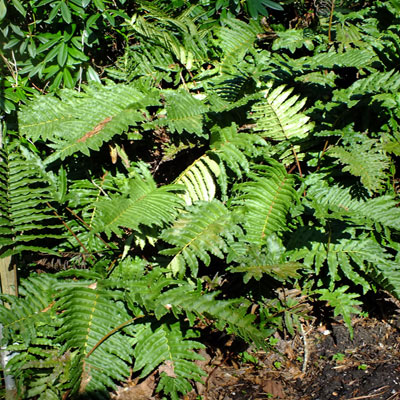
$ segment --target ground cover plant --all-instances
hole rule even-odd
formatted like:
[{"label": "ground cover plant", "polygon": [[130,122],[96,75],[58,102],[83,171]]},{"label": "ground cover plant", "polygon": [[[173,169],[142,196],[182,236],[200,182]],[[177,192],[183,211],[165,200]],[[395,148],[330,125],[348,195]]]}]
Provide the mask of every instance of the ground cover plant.
[{"label": "ground cover plant", "polygon": [[[7,118],[2,122],[0,232],[1,257],[19,268],[19,297],[3,293],[0,314],[3,342],[13,354],[5,374],[15,378],[19,398],[107,398],[119,383],[155,374],[159,395],[177,400],[205,375],[199,365],[202,334],[210,328],[231,334],[268,351],[270,337],[277,329],[293,334],[308,317],[307,301],[327,302],[333,314],[342,316],[352,336],[351,315],[360,312],[362,295],[383,288],[397,298],[400,294],[399,249],[400,218],[397,165],[399,154],[399,2],[294,2],[290,4],[262,1],[193,3],[185,1],[120,3],[96,1],[29,2],[28,9],[15,0],[10,4],[0,1],[3,33],[15,32],[1,53],[10,76],[2,80],[2,106]],[[96,70],[94,46],[101,46],[104,30],[110,34],[103,40],[118,47],[111,62]],[[16,11],[36,21],[20,28],[6,16]],[[17,29],[30,29],[40,29],[27,43]],[[84,39],[86,30],[93,29],[92,40],[78,42],[74,32]],[[63,23],[75,20],[73,32],[62,32]],[[57,21],[57,33],[45,33],[51,22]],[[288,296],[279,295],[281,287],[292,290]],[[114,16],[122,21],[114,29]],[[18,44],[21,58],[13,50]]]}]

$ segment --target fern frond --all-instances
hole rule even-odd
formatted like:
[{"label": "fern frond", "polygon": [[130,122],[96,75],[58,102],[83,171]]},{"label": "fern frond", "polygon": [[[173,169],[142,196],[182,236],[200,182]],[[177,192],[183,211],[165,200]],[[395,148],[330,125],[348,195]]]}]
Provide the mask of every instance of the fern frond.
[{"label": "fern frond", "polygon": [[195,360],[200,360],[204,359],[193,350],[206,347],[197,341],[190,340],[190,334],[183,335],[181,324],[177,322],[173,324],[164,324],[154,329],[151,324],[148,324],[138,331],[135,338],[137,342],[134,352],[135,360],[134,371],[142,371],[140,376],[145,377],[157,367],[160,365],[161,378],[157,388],[157,392],[161,390],[170,395],[172,399],[176,400],[180,399],[179,394],[184,394],[190,391],[192,387],[189,380],[201,381],[202,376],[206,375],[199,366],[194,363]]},{"label": "fern frond", "polygon": [[38,324],[52,326],[51,318],[54,317],[55,312],[52,306],[54,302],[53,296],[54,292],[54,286],[56,279],[51,275],[48,274],[40,276],[32,276],[28,279],[22,281],[19,287],[19,297],[7,295],[1,295],[3,301],[9,304],[9,308],[4,305],[0,305],[0,318],[3,328],[3,337],[6,342],[16,341],[16,334],[25,345],[29,344],[37,338]]},{"label": "fern frond", "polygon": [[293,69],[299,71],[332,69],[352,67],[359,69],[365,68],[366,66],[370,66],[379,59],[371,48],[365,48],[361,49],[355,48],[350,48],[343,52],[338,52],[333,47],[330,51],[318,53],[311,57],[307,56],[296,59],[291,59],[288,57],[284,57],[274,54],[274,59],[278,60],[278,64],[283,63],[289,63]]},{"label": "fern frond", "polygon": [[319,218],[328,218],[348,219],[358,224],[362,225],[366,224],[369,226],[375,223],[398,230],[400,225],[400,210],[397,206],[398,202],[394,197],[387,195],[365,200],[355,198],[351,188],[343,188],[337,185],[330,187],[323,182],[313,184],[307,191],[307,198],[312,200],[311,205]]},{"label": "fern frond", "polygon": [[299,277],[297,270],[302,267],[300,263],[292,262],[287,262],[285,255],[286,250],[282,243],[276,235],[270,235],[267,239],[265,245],[261,248],[245,242],[245,237],[231,245],[231,253],[228,258],[228,262],[233,261],[239,265],[230,267],[230,271],[236,273],[243,273],[243,280],[245,284],[251,279],[260,280],[265,273],[280,281],[286,280],[290,277]]},{"label": "fern frond", "polygon": [[[138,16],[130,26],[131,28],[140,39],[143,38],[144,45],[151,43],[153,48],[162,48],[164,53],[173,55],[176,63],[176,61],[190,70],[194,64],[203,63],[206,59],[207,47],[203,41],[203,37],[207,34],[207,30],[199,30],[195,22],[196,19],[191,16],[193,10],[195,6],[190,7],[179,16],[173,17],[171,12],[163,10],[149,3],[144,7],[151,12],[151,19],[146,16]],[[169,64],[163,64],[166,70]]]},{"label": "fern frond", "polygon": [[293,53],[298,49],[304,46],[309,50],[313,50],[314,46],[313,41],[305,35],[303,30],[299,29],[288,29],[277,33],[278,38],[274,40],[274,42],[272,46],[272,50],[278,50],[282,48],[287,49],[292,53]]},{"label": "fern frond", "polygon": [[383,150],[383,146],[378,141],[371,139],[366,139],[361,143],[355,143],[350,146],[343,147],[341,146],[336,146],[331,149],[328,154],[338,159],[340,163],[345,165],[342,171],[347,171],[356,176],[360,176],[361,183],[371,192],[375,192],[381,189],[383,184],[386,179],[386,171],[390,164],[389,158]]},{"label": "fern frond", "polygon": [[52,252],[44,243],[42,239],[61,238],[61,228],[50,208],[49,203],[53,201],[50,184],[45,178],[41,177],[42,172],[38,167],[33,157],[29,157],[29,151],[22,152],[16,141],[5,145],[0,154],[2,161],[0,168],[0,242],[1,252],[3,257],[26,250],[35,251]]},{"label": "fern frond", "polygon": [[221,64],[221,68],[223,72],[230,72],[238,61],[242,61],[247,52],[250,50],[257,39],[257,34],[261,32],[261,26],[255,23],[246,24],[246,23],[237,19],[225,19],[226,26],[220,28],[218,35],[220,39],[218,44],[223,52],[223,56]]},{"label": "fern frond", "polygon": [[242,132],[238,132],[235,124],[233,123],[230,127],[221,128],[217,126],[213,129],[211,135],[210,148],[228,168],[230,168],[240,179],[242,176],[242,171],[248,173],[250,168],[249,163],[249,158],[263,155],[264,157],[268,155],[268,143],[258,135]]},{"label": "fern frond", "polygon": [[286,219],[289,209],[296,198],[296,193],[293,187],[294,183],[294,177],[287,174],[285,169],[280,163],[270,160],[271,166],[257,166],[257,173],[250,174],[251,181],[237,185],[237,190],[241,193],[235,203],[244,209],[244,226],[246,233],[246,240],[256,245],[263,245],[270,234],[286,229]]},{"label": "fern frond", "polygon": [[143,94],[131,86],[121,84],[117,85],[102,86],[94,84],[85,88],[84,93],[66,89],[59,91],[58,96],[52,95],[40,96],[19,111],[19,127],[22,134],[34,141],[40,138],[47,142],[56,151],[45,160],[49,163],[59,158],[63,159],[78,151],[88,155],[91,150],[98,150],[104,142],[109,140],[115,135],[128,130],[129,126],[143,120],[143,116],[141,112],[147,105],[158,105],[158,96],[154,94]]},{"label": "fern frond", "polygon": [[[396,94],[400,87],[400,72],[393,70],[385,72],[374,72],[365,78],[356,80],[349,88],[335,91],[333,98],[334,101],[342,101],[346,102],[349,108],[357,104],[361,99],[368,95],[372,96],[372,99],[376,99],[378,100],[381,98],[376,94],[383,93],[389,93]],[[396,103],[395,99],[393,103]]]},{"label": "fern frond", "polygon": [[174,184],[181,184],[185,186],[185,193],[183,197],[187,205],[191,204],[198,201],[210,201],[215,197],[216,191],[216,186],[215,182],[218,178],[220,174],[220,168],[216,162],[207,155],[203,155],[195,161],[181,173],[179,177],[175,180]]},{"label": "fern frond", "polygon": [[[155,46],[149,43],[145,43],[139,45],[135,44],[126,49],[124,55],[117,60],[115,66],[106,69],[109,76],[117,80],[128,83],[135,81],[135,86],[142,90],[149,87],[156,87],[162,79],[169,81],[171,72],[179,72],[180,66],[176,64],[173,55],[168,52],[162,47]],[[143,77],[144,77],[141,87],[138,80]]]},{"label": "fern frond", "polygon": [[174,256],[167,267],[176,275],[181,275],[184,273],[186,264],[191,270],[192,276],[196,276],[200,259],[205,265],[209,265],[211,259],[209,253],[210,253],[222,259],[227,250],[227,239],[231,237],[235,229],[231,214],[227,208],[215,199],[209,202],[199,202],[189,207],[188,212],[183,214],[174,222],[173,226],[162,233],[161,238],[170,244],[174,245],[174,248],[162,250],[161,254]]},{"label": "fern frond", "polygon": [[203,116],[208,111],[208,107],[202,101],[197,99],[185,90],[167,90],[162,93],[165,96],[166,104],[165,108],[166,112],[166,116],[163,115],[154,122],[146,124],[147,129],[156,126],[167,126],[173,132],[181,133],[185,131],[190,133],[194,133],[199,136],[206,136],[203,132]]},{"label": "fern frond", "polygon": [[115,387],[115,382],[124,381],[129,375],[129,368],[132,357],[132,347],[127,338],[120,332],[116,332],[100,345],[97,344],[115,328],[131,318],[121,303],[114,301],[114,293],[98,287],[95,283],[73,287],[68,287],[60,292],[57,299],[57,310],[61,313],[62,325],[58,332],[58,341],[63,344],[63,350],[78,349],[78,353],[74,357],[70,380],[72,393],[97,392]]},{"label": "fern frond", "polygon": [[93,223],[94,233],[105,232],[108,237],[113,233],[121,235],[121,227],[138,230],[140,225],[151,226],[161,226],[173,219],[182,205],[182,201],[175,192],[182,190],[182,186],[172,185],[168,185],[157,188],[154,180],[144,179],[137,177],[130,182],[131,190],[128,197],[121,196],[114,196],[108,200],[104,198],[99,201],[97,207],[97,217]]},{"label": "fern frond", "polygon": [[330,291],[326,289],[322,289],[315,291],[320,294],[320,300],[325,300],[330,306],[334,308],[334,316],[342,315],[345,322],[349,330],[351,339],[353,339],[353,335],[354,333],[352,325],[351,318],[352,314],[359,314],[359,309],[355,307],[362,304],[362,302],[356,299],[360,296],[354,293],[346,293],[349,288],[346,284],[343,286],[339,287],[333,291]]},{"label": "fern frond", "polygon": [[[290,259],[293,261],[303,260],[304,265],[314,270],[317,275],[326,264],[327,265],[330,282],[329,289],[333,290],[336,284],[344,275],[351,281],[359,285],[363,288],[364,293],[368,292],[371,288],[370,282],[367,278],[370,274],[374,275],[378,271],[384,271],[386,265],[392,264],[392,256],[374,240],[369,238],[367,234],[356,235],[353,229],[348,228],[345,232],[351,238],[331,238],[329,233],[324,233],[320,230],[315,230],[311,229],[301,229],[292,238],[292,245],[296,245],[296,249],[290,251]],[[298,243],[294,244],[297,239]],[[304,243],[308,240],[307,244]]]},{"label": "fern frond", "polygon": [[313,125],[309,122],[310,118],[301,112],[307,99],[299,100],[299,95],[291,95],[293,89],[288,89],[283,85],[271,90],[266,90],[264,96],[265,99],[256,103],[252,108],[252,113],[251,118],[255,121],[256,127],[252,129],[263,137],[278,141],[290,141],[294,139],[302,139],[307,137]]},{"label": "fern frond", "polygon": [[192,324],[198,318],[203,319],[205,318],[214,320],[218,329],[225,329],[237,335],[249,343],[253,343],[258,347],[266,348],[265,340],[267,333],[257,328],[254,324],[255,316],[247,313],[250,302],[244,299],[226,300],[216,300],[217,292],[205,293],[199,288],[194,289],[187,284],[182,286],[171,289],[162,294],[159,298],[160,304],[159,308],[164,316],[167,310],[171,310],[176,315],[185,315]]}]

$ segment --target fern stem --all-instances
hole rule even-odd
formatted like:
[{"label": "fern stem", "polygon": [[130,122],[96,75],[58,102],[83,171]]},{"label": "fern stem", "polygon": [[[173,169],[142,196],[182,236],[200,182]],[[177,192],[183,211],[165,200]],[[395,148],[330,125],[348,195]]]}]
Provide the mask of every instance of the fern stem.
[{"label": "fern stem", "polygon": [[63,221],[63,220],[56,211],[50,204],[49,202],[46,202],[47,206],[52,209],[54,214],[61,222],[73,236],[84,250],[94,262],[94,258],[86,248],[84,245],[77,236],[71,229],[65,221]]},{"label": "fern stem", "polygon": [[300,164],[298,159],[297,154],[293,145],[292,144],[292,149],[295,159],[297,167],[298,168],[300,177],[304,177],[303,176]]},{"label": "fern stem", "polygon": [[85,358],[88,358],[95,350],[98,346],[99,346],[112,335],[117,332],[117,331],[130,324],[136,320],[145,316],[143,315],[139,315],[119,325],[113,329],[100,339],[86,355]]},{"label": "fern stem", "polygon": [[[76,218],[86,227],[90,230],[92,230],[91,226],[90,226],[80,217],[72,210],[68,207],[65,208]],[[96,237],[98,237],[107,247],[111,249],[111,247],[99,234],[95,233]]]},{"label": "fern stem", "polygon": [[332,0],[330,14],[329,22],[328,35],[328,41],[330,42],[332,41],[331,36],[331,30],[332,26],[333,14],[335,6],[335,0]]}]

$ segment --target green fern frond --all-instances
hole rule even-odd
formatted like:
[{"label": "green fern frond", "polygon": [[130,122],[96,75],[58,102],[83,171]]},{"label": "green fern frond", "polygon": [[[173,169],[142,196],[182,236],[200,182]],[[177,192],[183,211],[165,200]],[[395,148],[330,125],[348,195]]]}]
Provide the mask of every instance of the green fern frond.
[{"label": "green fern frond", "polygon": [[[162,48],[165,53],[173,55],[176,61],[190,70],[194,64],[202,63],[206,59],[207,47],[203,41],[203,37],[207,34],[207,30],[199,30],[194,18],[191,15],[195,6],[190,7],[178,16],[173,17],[171,11],[162,10],[158,7],[148,3],[144,8],[151,11],[151,19],[146,16],[139,16],[129,26],[139,38],[143,40],[144,44],[151,43],[154,48]],[[167,68],[167,63],[162,67]]]},{"label": "green fern frond", "polygon": [[365,200],[355,198],[351,188],[343,188],[337,185],[330,187],[324,182],[319,182],[311,186],[307,191],[307,198],[311,199],[310,205],[316,212],[317,218],[329,218],[348,219],[357,224],[370,226],[375,223],[398,230],[400,223],[400,210],[397,206],[398,202],[394,197],[387,195]]},{"label": "green fern frond", "polygon": [[[106,69],[108,75],[116,80],[128,83],[135,81],[135,86],[143,90],[147,87],[156,87],[162,79],[169,81],[171,72],[179,72],[181,68],[175,61],[174,57],[162,47],[155,46],[148,43],[144,43],[139,45],[135,44],[126,49],[124,55],[117,60],[115,66]],[[142,85],[139,85],[138,79],[144,77]]]},{"label": "green fern frond", "polygon": [[145,377],[158,366],[161,374],[161,378],[157,388],[157,392],[161,390],[170,395],[172,399],[177,400],[180,398],[179,394],[185,394],[192,389],[190,380],[201,381],[202,376],[206,375],[199,366],[194,363],[195,360],[200,360],[204,359],[193,350],[206,347],[197,341],[190,340],[190,334],[183,335],[181,324],[177,322],[173,324],[164,324],[154,329],[151,324],[148,324],[138,331],[135,338],[137,342],[134,351],[135,360],[134,371],[142,371],[140,376]]},{"label": "green fern frond", "polygon": [[[370,280],[366,278],[371,274],[375,275],[377,271],[385,271],[385,266],[392,264],[392,256],[374,240],[369,238],[367,234],[360,235],[355,233],[353,229],[348,228],[345,232],[351,238],[331,238],[329,232],[323,233],[320,229],[315,230],[311,229],[301,229],[293,236],[292,241],[298,240],[297,244],[291,243],[298,247],[290,252],[290,259],[293,261],[302,261],[305,266],[314,270],[316,274],[319,274],[322,268],[327,265],[330,282],[329,289],[333,290],[337,282],[345,276],[351,281],[359,285],[363,288],[364,293],[368,292],[371,288]],[[397,280],[400,276],[398,273]],[[307,244],[304,243],[308,240]]]},{"label": "green fern frond", "polygon": [[194,133],[199,136],[206,136],[203,132],[203,116],[208,111],[208,107],[202,101],[197,99],[185,90],[167,91],[162,92],[165,97],[166,105],[165,107],[166,115],[162,115],[154,122],[146,124],[147,129],[157,126],[167,126],[173,132],[181,133],[185,131],[190,133]]},{"label": "green fern frond", "polygon": [[188,212],[183,214],[174,222],[173,226],[162,233],[161,238],[170,244],[174,245],[174,248],[162,250],[161,254],[174,256],[168,266],[174,275],[182,275],[185,271],[186,264],[191,270],[192,276],[196,276],[200,259],[205,265],[209,265],[211,259],[209,253],[210,253],[222,259],[228,248],[226,241],[230,238],[235,230],[231,214],[227,208],[221,203],[215,199],[209,202],[199,202],[189,207]]},{"label": "green fern frond", "polygon": [[383,147],[381,143],[372,139],[366,139],[361,143],[355,143],[350,146],[343,147],[336,146],[331,149],[328,154],[338,159],[340,163],[345,165],[342,171],[347,171],[355,176],[359,176],[362,184],[371,192],[375,192],[381,189],[383,184],[386,179],[386,171],[390,164],[389,158],[383,150]]},{"label": "green fern frond", "polygon": [[351,339],[353,339],[354,332],[353,329],[351,319],[352,314],[358,315],[360,311],[356,307],[362,304],[362,302],[356,299],[360,296],[354,293],[346,293],[350,286],[346,285],[339,287],[333,291],[330,291],[326,289],[320,289],[315,292],[320,294],[320,300],[325,300],[330,306],[334,308],[334,316],[342,315],[345,322],[349,330]]},{"label": "green fern frond", "polygon": [[[109,332],[131,318],[121,303],[114,301],[114,293],[98,287],[94,281],[91,285],[87,284],[75,287],[68,287],[57,294],[57,310],[61,314],[62,324],[58,332],[58,341],[63,344],[63,350],[78,349],[78,353],[74,356],[70,380],[72,393],[95,392],[115,387],[115,382],[124,381],[129,375],[129,368],[132,357],[132,347],[127,337],[118,332],[108,337]],[[100,344],[104,337],[108,339]]]},{"label": "green fern frond", "polygon": [[198,318],[203,319],[205,318],[214,320],[217,327],[222,330],[228,328],[228,331],[237,335],[249,343],[254,343],[257,347],[266,348],[265,340],[268,333],[257,328],[254,323],[255,316],[246,312],[251,305],[246,299],[224,300],[216,300],[217,292],[205,293],[199,288],[194,289],[187,284],[182,286],[168,290],[159,297],[159,308],[163,316],[169,310],[176,315],[184,314],[192,324]]},{"label": "green fern frond", "polygon": [[[383,96],[378,94],[387,93],[395,94],[399,91],[400,85],[400,72],[393,70],[385,72],[375,72],[369,75],[368,77],[355,81],[349,88],[335,91],[333,98],[334,101],[342,101],[346,102],[349,108],[359,103],[361,98],[365,98],[367,95],[372,96],[372,99],[381,100]],[[395,96],[393,96],[393,105],[396,106],[397,104]]]},{"label": "green fern frond", "polygon": [[0,170],[0,241],[1,253],[3,257],[26,250],[34,251],[53,252],[44,244],[44,240],[61,238],[61,228],[50,207],[53,197],[49,183],[42,175],[41,171],[32,157],[25,158],[30,155],[27,149],[23,153],[16,141],[5,145],[0,154],[1,163]]},{"label": "green fern frond", "polygon": [[242,177],[242,171],[248,174],[250,167],[248,158],[263,155],[264,157],[268,155],[268,143],[258,135],[237,131],[236,124],[232,123],[230,127],[221,128],[217,126],[212,129],[210,145],[211,150],[218,156],[220,160],[240,178]]},{"label": "green fern frond", "polygon": [[287,49],[292,53],[304,46],[308,50],[313,50],[314,46],[313,41],[305,35],[304,30],[298,29],[288,29],[284,31],[278,32],[277,33],[278,38],[274,40],[274,42],[272,46],[272,50]]},{"label": "green fern frond", "polygon": [[373,50],[368,48],[362,49],[352,48],[342,52],[338,52],[333,49],[325,53],[319,53],[311,57],[303,57],[296,60],[296,65],[301,69],[329,69],[349,67],[353,67],[359,69],[364,68],[369,65],[378,60],[377,56]]},{"label": "green fern frond", "polygon": [[251,118],[255,121],[256,127],[252,129],[263,137],[278,141],[290,141],[294,139],[303,139],[307,137],[313,125],[309,122],[310,118],[301,112],[307,99],[299,100],[299,95],[291,95],[293,89],[288,89],[283,85],[272,90],[268,88],[264,93],[264,99],[256,103],[252,108]]},{"label": "green fern frond", "polygon": [[51,275],[47,274],[40,276],[32,276],[28,279],[22,281],[19,287],[19,293],[20,297],[5,295],[1,296],[2,301],[8,303],[10,307],[0,306],[0,318],[3,328],[3,337],[5,341],[9,342],[17,339],[16,334],[26,346],[37,338],[38,325],[49,326],[53,325],[51,320],[55,312],[52,308],[54,290],[54,286],[56,279]]},{"label": "green fern frond", "polygon": [[108,237],[113,233],[120,236],[122,232],[121,227],[136,230],[138,230],[140,225],[151,226],[162,226],[173,219],[176,215],[178,209],[182,207],[182,201],[179,197],[176,192],[182,190],[182,186],[172,185],[168,185],[157,188],[154,180],[138,178],[131,180],[130,185],[131,189],[128,197],[120,196],[114,196],[108,200],[104,198],[99,201],[97,207],[97,216],[93,222],[94,233],[105,232]]},{"label": "green fern frond", "polygon": [[246,23],[237,19],[228,19],[224,21],[226,26],[220,28],[218,35],[221,40],[217,43],[222,50],[223,54],[221,65],[222,72],[230,72],[239,61],[242,61],[247,52],[250,50],[257,39],[257,34],[261,33],[261,26],[253,22],[249,24]]},{"label": "green fern frond", "polygon": [[257,173],[250,174],[251,181],[237,185],[237,190],[241,193],[235,203],[243,209],[244,213],[244,226],[246,233],[246,240],[256,245],[263,245],[270,234],[281,231],[286,229],[286,220],[289,209],[297,196],[296,192],[293,187],[294,183],[294,177],[287,174],[285,169],[280,163],[270,160],[271,166],[257,166]]},{"label": "green fern frond", "polygon": [[128,130],[129,126],[143,120],[142,110],[149,105],[158,105],[158,96],[153,93],[149,95],[140,92],[131,86],[119,84],[106,86],[94,85],[86,87],[84,93],[65,89],[60,91],[57,97],[53,95],[40,96],[26,106],[21,108],[19,115],[19,127],[22,134],[34,141],[40,138],[47,142],[56,151],[45,160],[49,163],[59,158],[64,158],[79,151],[89,156],[90,150],[98,150],[104,142],[109,140],[115,135]]},{"label": "green fern frond", "polygon": [[220,174],[220,168],[216,162],[207,155],[203,155],[195,161],[181,173],[179,177],[175,180],[174,184],[181,184],[185,186],[185,193],[183,197],[187,205],[191,204],[198,201],[210,201],[215,197],[216,191],[216,180]]},{"label": "green fern frond", "polygon": [[299,277],[297,270],[302,267],[300,263],[292,262],[287,262],[285,255],[286,249],[276,235],[269,235],[263,248],[246,243],[243,239],[236,242],[231,245],[231,252],[228,258],[228,262],[233,261],[238,265],[230,267],[230,271],[236,273],[243,273],[243,280],[245,284],[251,279],[260,280],[265,273],[280,281],[284,281],[291,277]]}]

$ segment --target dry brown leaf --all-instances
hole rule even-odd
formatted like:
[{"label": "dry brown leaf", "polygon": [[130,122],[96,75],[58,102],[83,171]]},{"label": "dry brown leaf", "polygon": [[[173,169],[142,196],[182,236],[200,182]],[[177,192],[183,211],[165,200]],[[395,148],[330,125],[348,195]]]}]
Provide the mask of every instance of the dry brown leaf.
[{"label": "dry brown leaf", "polygon": [[154,400],[153,393],[154,392],[155,380],[154,375],[151,375],[139,384],[134,386],[128,386],[119,388],[116,393],[113,397],[113,400]]},{"label": "dry brown leaf", "polygon": [[286,398],[285,397],[283,387],[281,383],[281,382],[274,380],[267,380],[263,382],[263,386],[262,387],[264,392],[273,396],[273,398],[282,399]]}]

